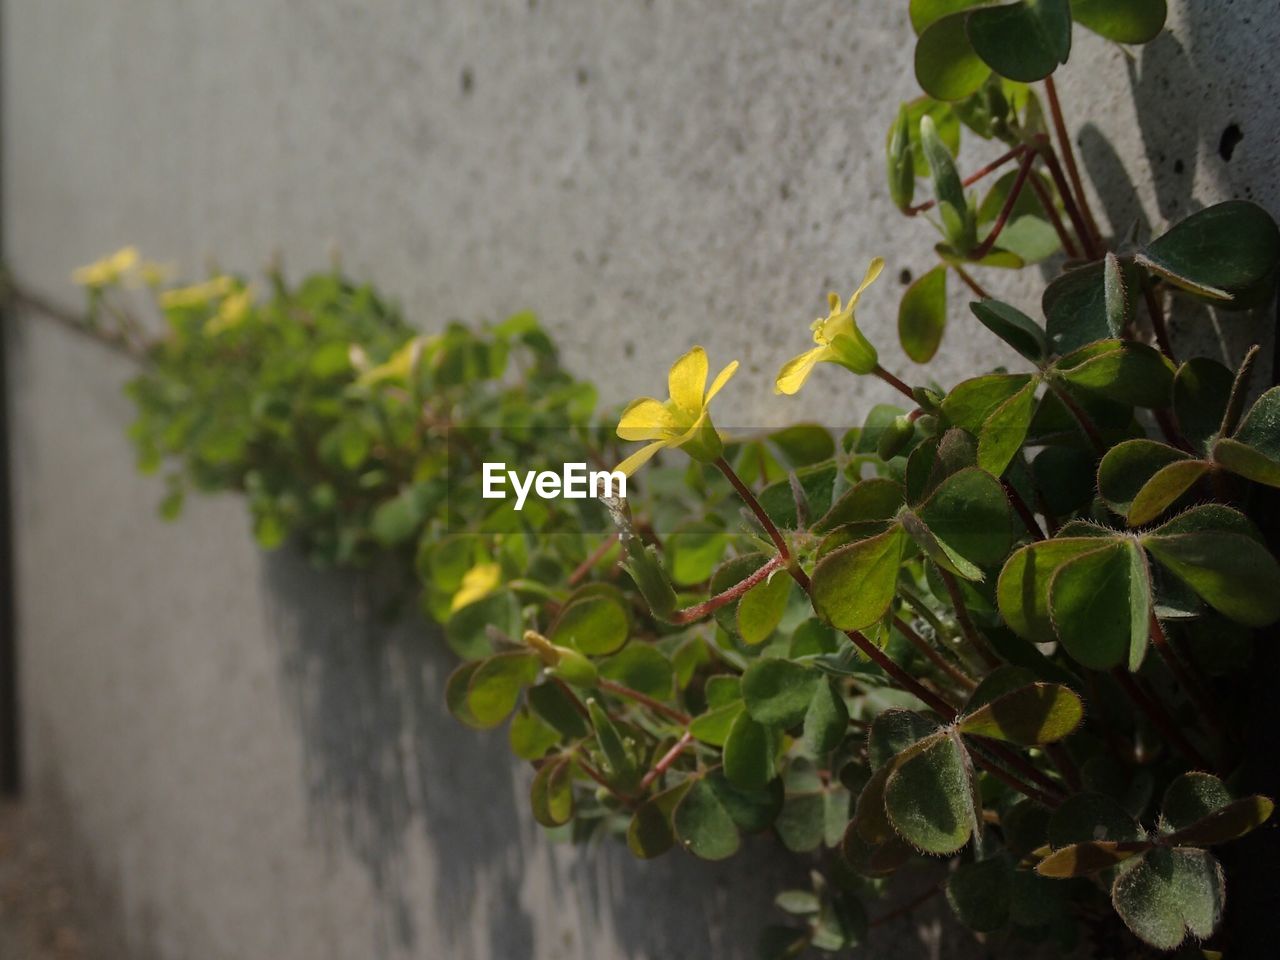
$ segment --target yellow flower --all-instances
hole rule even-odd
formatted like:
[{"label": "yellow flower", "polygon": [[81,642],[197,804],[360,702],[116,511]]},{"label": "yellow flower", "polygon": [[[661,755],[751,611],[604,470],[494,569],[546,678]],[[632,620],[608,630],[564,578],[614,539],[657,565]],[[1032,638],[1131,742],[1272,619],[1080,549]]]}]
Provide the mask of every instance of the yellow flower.
[{"label": "yellow flower", "polygon": [[459,588],[452,598],[450,605],[450,613],[454,612],[469,604],[476,602],[494,591],[501,584],[501,568],[499,564],[490,562],[476,565],[465,573]]},{"label": "yellow flower", "polygon": [[118,283],[126,273],[132,271],[139,261],[138,250],[132,246],[126,246],[107,257],[72,271],[72,281],[78,285],[93,288],[99,288]]},{"label": "yellow flower", "polygon": [[238,325],[246,318],[253,301],[253,287],[245,287],[226,296],[223,300],[216,314],[205,326],[204,331],[207,335],[214,336]]},{"label": "yellow flower", "polygon": [[878,353],[857,327],[854,310],[861,295],[880,274],[884,267],[884,259],[877,257],[871,263],[862,282],[850,297],[848,303],[842,306],[837,294],[829,293],[829,315],[815,320],[811,326],[815,347],[791,360],[782,367],[776,380],[776,393],[792,395],[799,391],[818,362],[835,362],[858,374],[870,374],[878,364]]},{"label": "yellow flower", "polygon": [[413,338],[402,345],[386,362],[363,371],[356,381],[361,386],[373,386],[389,381],[406,385],[410,385],[425,348],[434,341],[433,337],[420,336]]},{"label": "yellow flower", "polygon": [[717,375],[710,388],[704,391],[708,374],[708,362],[705,350],[697,346],[676,361],[669,373],[669,399],[664,402],[647,397],[634,401],[623,411],[616,434],[625,441],[652,441],[623,461],[616,469],[629,477],[662,448],[679,447],[695,458],[708,463],[721,455],[723,444],[709,417],[708,404],[733,375],[739,364],[733,361]]},{"label": "yellow flower", "polygon": [[164,291],[160,296],[161,307],[165,309],[176,309],[194,307],[207,305],[211,300],[226,296],[234,287],[234,279],[226,275],[219,275],[205,282],[191,286]]}]

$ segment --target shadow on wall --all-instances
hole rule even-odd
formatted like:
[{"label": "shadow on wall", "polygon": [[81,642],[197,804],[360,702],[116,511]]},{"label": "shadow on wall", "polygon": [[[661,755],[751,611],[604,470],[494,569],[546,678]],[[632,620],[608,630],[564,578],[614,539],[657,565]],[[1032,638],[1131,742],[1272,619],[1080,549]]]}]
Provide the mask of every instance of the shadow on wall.
[{"label": "shadow on wall", "polygon": [[[475,732],[457,723],[442,704],[441,690],[455,662],[443,641],[421,622],[385,623],[388,589],[377,577],[315,572],[296,551],[271,553],[265,563],[284,685],[303,740],[307,797],[316,835],[361,862],[377,893],[383,915],[376,918],[378,956],[426,956],[427,940],[446,943],[451,958],[489,957],[504,960],[540,956],[658,960],[714,960],[754,956],[756,936],[765,924],[786,919],[770,902],[788,883],[803,883],[805,866],[770,837],[756,837],[738,857],[713,865],[676,852],[653,862],[639,862],[612,838],[582,849],[553,843],[533,824],[524,804],[528,770],[507,751],[504,731]],[[902,958],[977,956],[967,936],[944,936],[946,906],[940,900],[877,931],[877,938]],[[427,891],[411,874],[405,851],[418,842],[418,829],[427,847],[434,902],[423,904]],[[546,888],[532,894],[548,915],[532,916],[526,870],[537,869]],[[919,889],[918,878],[907,878],[900,893],[906,898]],[[434,925],[429,934],[419,928],[424,916]]]},{"label": "shadow on wall", "polygon": [[[1261,2],[1240,3],[1234,11],[1215,0],[1189,0],[1185,5],[1183,39],[1167,31],[1136,52],[1128,67],[1130,92],[1136,109],[1145,168],[1127,170],[1113,146],[1096,124],[1086,123],[1077,134],[1082,161],[1098,192],[1111,234],[1123,242],[1133,231],[1140,243],[1206,205],[1190,195],[1197,181],[1213,183],[1214,199],[1245,199],[1259,203],[1275,216],[1280,216],[1280,185],[1265,167],[1276,146],[1276,130],[1280,128],[1280,80],[1257,67],[1273,56],[1265,46],[1265,31],[1249,27],[1250,11],[1259,17],[1271,15]],[[1193,344],[1195,352],[1214,356],[1234,368],[1251,343],[1263,344],[1262,372],[1266,380],[1274,343],[1274,313],[1269,308],[1245,314],[1223,313],[1178,297],[1169,320],[1174,337]],[[1151,183],[1155,210],[1143,210],[1136,183]]]}]

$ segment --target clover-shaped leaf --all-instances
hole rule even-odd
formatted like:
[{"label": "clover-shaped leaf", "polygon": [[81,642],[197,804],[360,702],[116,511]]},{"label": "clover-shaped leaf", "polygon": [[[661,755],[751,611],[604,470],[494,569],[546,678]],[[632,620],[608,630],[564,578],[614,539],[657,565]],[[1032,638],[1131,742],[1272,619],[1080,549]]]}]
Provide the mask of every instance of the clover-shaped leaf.
[{"label": "clover-shaped leaf", "polygon": [[1070,656],[1084,666],[1104,671],[1125,663],[1132,672],[1139,668],[1146,653],[1152,605],[1152,586],[1145,555],[1135,542],[1126,539],[1109,542],[1101,539],[1099,549],[1066,560],[1053,574],[1050,581],[1048,609],[1057,635]]},{"label": "clover-shaped leaf", "polygon": [[690,777],[673,787],[651,797],[637,808],[628,826],[627,835],[627,845],[632,854],[641,859],[650,859],[662,855],[674,846],[676,839],[672,822],[674,810],[685,794],[698,780]]},{"label": "clover-shaped leaf", "polygon": [[811,668],[791,660],[772,658],[762,658],[752,662],[742,677],[742,692],[748,711],[757,722],[776,728],[787,729],[798,725],[804,718],[816,691],[823,680],[822,674]]},{"label": "clover-shaped leaf", "polygon": [[1087,345],[1060,359],[1054,366],[1057,375],[1077,389],[1095,393],[1110,400],[1131,406],[1159,408],[1169,405],[1175,370],[1170,361],[1153,348],[1135,341],[1121,340],[1104,340]]},{"label": "clover-shaped leaf", "polygon": [[1236,800],[1222,782],[1211,774],[1194,771],[1184,774],[1171,783],[1162,800],[1161,825],[1169,843],[1184,846],[1209,846],[1225,843],[1247,834],[1268,820],[1274,809],[1274,801],[1259,794]]},{"label": "clover-shaped leaf", "polygon": [[1188,935],[1202,939],[1211,936],[1220,922],[1225,902],[1225,881],[1222,869],[1217,860],[1205,851],[1187,848],[1158,848],[1149,852],[1118,876],[1112,888],[1112,902],[1117,912],[1132,932],[1149,945],[1164,950],[1172,950],[1178,947]]},{"label": "clover-shaped leaf", "polygon": [[1158,35],[1163,28],[1167,15],[1167,0],[1071,0],[1071,11],[1074,21],[1107,39],[1123,44],[1145,44]]},{"label": "clover-shaped leaf", "polygon": [[1002,570],[997,585],[997,603],[1006,623],[1016,634],[1036,643],[1049,643],[1057,640],[1049,607],[1049,585],[1055,573],[1070,560],[1099,550],[1104,544],[1094,537],[1057,537],[1022,547],[1010,557]]},{"label": "clover-shaped leaf", "polygon": [[928,853],[943,855],[955,853],[965,845],[975,831],[977,812],[975,808],[971,766],[967,753],[957,737],[942,733],[915,746],[908,757],[895,761],[884,785],[884,806],[887,817],[896,832],[913,847]]},{"label": "clover-shaped leaf", "polygon": [[1261,395],[1243,419],[1233,436],[1220,438],[1213,448],[1213,458],[1232,472],[1259,483],[1280,488],[1280,387],[1274,387]]},{"label": "clover-shaped leaf", "polygon": [[999,75],[1022,83],[1042,80],[1068,59],[1071,47],[1072,18],[1068,0],[1021,0],[1014,3],[975,10],[968,15],[967,34],[978,56]]},{"label": "clover-shaped leaf", "polygon": [[1046,320],[1047,335],[1054,353],[1064,354],[1111,335],[1107,314],[1104,279],[1104,267],[1100,262],[1066,271],[1048,284],[1042,296],[1041,307]]},{"label": "clover-shaped leaf", "polygon": [[744,790],[734,787],[719,770],[695,778],[675,807],[672,819],[674,833],[680,844],[700,858],[712,860],[724,859],[736,853],[740,845],[740,832],[755,833],[766,830],[776,819],[784,803],[784,791],[781,779],[775,779],[763,790]]},{"label": "clover-shaped leaf", "polygon": [[920,85],[930,96],[942,101],[955,101],[962,100],[978,91],[990,75],[991,69],[978,55],[970,41],[966,30],[967,13],[954,13],[932,20],[921,32],[916,47],[914,61],[916,78]]},{"label": "clover-shaped leaf", "polygon": [[[1000,562],[1007,553],[1012,541],[1012,522],[1008,500],[998,480],[978,468],[967,468],[948,476],[912,514],[904,515],[904,526],[936,563],[970,580],[984,579],[980,567]],[[906,521],[916,517],[923,529]]]},{"label": "clover-shaped leaf", "polygon": [[742,712],[735,720],[724,743],[723,754],[723,771],[731,784],[744,790],[760,790],[777,776],[776,758],[778,747],[777,736],[773,729],[758,722],[747,712]]},{"label": "clover-shaped leaf", "polygon": [[574,801],[572,787],[573,763],[566,757],[555,757],[544,763],[535,775],[530,788],[530,803],[535,820],[544,827],[553,828],[569,822],[574,812]]},{"label": "clover-shaped leaf", "polygon": [[1240,309],[1254,306],[1267,296],[1273,286],[1280,257],[1280,230],[1266,210],[1248,201],[1227,201],[1200,210],[1176,224],[1166,233],[1150,243],[1134,257],[1137,263],[1186,291],[1226,309]]},{"label": "clover-shaped leaf", "polygon": [[909,540],[900,525],[895,525],[883,533],[835,550],[821,559],[815,568],[812,579],[812,597],[815,610],[823,619],[842,630],[861,630],[879,621],[891,604],[895,594],[898,572]]},{"label": "clover-shaped leaf", "polygon": [[522,691],[537,680],[542,664],[535,654],[522,651],[510,651],[497,654],[481,662],[470,675],[466,697],[466,709],[474,724],[482,729],[496,727],[511,714]]},{"label": "clover-shaped leaf", "polygon": [[1208,462],[1196,459],[1169,445],[1146,439],[1136,439],[1123,442],[1111,448],[1100,461],[1098,472],[1098,491],[1103,500],[1114,510],[1125,517],[1129,526],[1139,526],[1154,520],[1172,506],[1213,468]]}]

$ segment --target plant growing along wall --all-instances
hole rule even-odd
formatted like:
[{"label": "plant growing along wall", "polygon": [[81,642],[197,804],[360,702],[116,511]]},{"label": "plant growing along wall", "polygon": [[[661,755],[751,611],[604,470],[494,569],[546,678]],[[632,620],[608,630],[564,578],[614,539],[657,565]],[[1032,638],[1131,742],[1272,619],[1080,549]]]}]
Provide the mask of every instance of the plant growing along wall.
[{"label": "plant growing along wall", "polygon": [[[940,349],[951,277],[973,293],[972,314],[1025,362],[945,388],[886,370],[854,311],[885,265],[877,258],[847,301],[833,294],[807,349],[782,366],[771,390],[794,395],[820,363],[884,380],[903,396],[842,435],[806,424],[752,438],[722,436],[710,410],[737,370],[732,362],[714,377],[701,347],[672,364],[666,398],[640,398],[600,431],[591,389],[563,373],[547,338],[525,314],[489,330],[415,336],[372,291],[323,275],[292,289],[276,276],[265,299],[230,277],[157,296],[168,331],[149,341],[122,306],[121,280],[142,270],[129,250],[86,270],[92,330],[135,347],[147,366],[130,388],[140,412],[132,433],[145,467],[170,469],[169,514],[186,486],[244,491],[264,546],[296,536],[319,562],[350,565],[413,543],[427,609],[463,661],[443,693],[456,717],[475,728],[506,726],[512,752],[535,765],[530,800],[538,822],[577,837],[617,833],[640,858],[680,848],[705,859],[731,858],[748,834],[770,831],[814,866],[811,889],[782,891],[777,902],[794,920],[764,933],[763,958],[845,950],[868,937],[867,902],[912,862],[947,861],[939,886],[958,919],[978,932],[1072,947],[1116,920],[1150,948],[1219,948],[1227,885],[1215,849],[1266,824],[1273,803],[1240,783],[1249,719],[1224,693],[1248,666],[1256,630],[1280,620],[1280,565],[1254,521],[1257,490],[1280,485],[1280,387],[1254,395],[1256,347],[1234,371],[1174,342],[1164,315],[1194,300],[1228,312],[1274,302],[1280,231],[1260,207],[1235,201],[1202,209],[1154,237],[1108,238],[1099,231],[1078,173],[1052,74],[1069,56],[1074,22],[1119,43],[1145,43],[1164,26],[1164,0],[912,1],[916,73],[927,95],[902,107],[886,139],[890,195],[906,215],[934,220],[939,266],[906,289],[897,324],[906,354],[925,363]],[[615,463],[635,480],[627,500],[531,502],[527,513],[477,495],[482,461]],[[1040,304],[1043,321],[986,293],[975,271],[1061,263]],[[955,161],[962,130],[992,144],[993,160],[965,177]]]}]

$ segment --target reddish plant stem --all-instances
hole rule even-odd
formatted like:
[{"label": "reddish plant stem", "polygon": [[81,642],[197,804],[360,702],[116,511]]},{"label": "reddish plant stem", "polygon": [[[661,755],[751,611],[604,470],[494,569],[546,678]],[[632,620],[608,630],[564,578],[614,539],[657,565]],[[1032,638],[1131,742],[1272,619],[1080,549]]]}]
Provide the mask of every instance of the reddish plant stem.
[{"label": "reddish plant stem", "polygon": [[[981,168],[962,181],[962,185],[966,187],[971,186],[1012,160],[1018,157],[1028,149],[1025,145],[1018,145]],[[938,201],[934,199],[904,210],[905,215],[914,217],[935,207]]]},{"label": "reddish plant stem", "polygon": [[[846,629],[845,634],[863,654],[876,664],[903,690],[915,696],[947,722],[953,721],[958,715],[958,709],[945,698],[923,685],[859,631]],[[759,519],[776,535],[776,530],[751,491],[737,476],[731,465],[722,457],[715,462]],[[1019,782],[988,757],[979,755],[978,759],[982,766],[1028,796],[1053,806],[1053,802],[1034,787]],[[799,565],[788,562],[787,569],[795,581],[811,596],[812,581]],[[1022,766],[1039,774],[1020,757],[1008,752],[1007,762],[1016,769]],[[786,547],[778,534],[775,542],[783,553]],[[599,684],[605,690],[606,680]]]},{"label": "reddish plant stem", "polygon": [[619,534],[615,532],[607,537],[571,574],[567,583],[571,587],[576,585],[589,574],[592,570],[617,542],[619,538]]},{"label": "reddish plant stem", "polygon": [[964,688],[971,690],[977,688],[978,683],[949,661],[904,621],[896,616],[893,621],[894,625],[923,656]]},{"label": "reddish plant stem", "polygon": [[1086,259],[1095,260],[1098,256],[1091,241],[1088,227],[1072,195],[1071,190],[1049,139],[1042,135],[1038,139],[1040,146],[1040,152],[1043,157],[1076,233],[1080,241],[1083,254]]},{"label": "reddish plant stem", "polygon": [[978,247],[969,253],[970,259],[979,260],[986,256],[994,247],[997,240],[1006,225],[1014,207],[1020,196],[1030,174],[1036,157],[1036,153],[1028,152],[1021,160],[1017,176],[992,228],[987,237]]},{"label": "reddish plant stem", "polygon": [[981,299],[986,300],[993,299],[990,293],[984,288],[965,270],[957,264],[949,264],[952,268],[969,289],[977,296]]},{"label": "reddish plant stem", "polygon": [[1198,769],[1207,771],[1212,769],[1212,765],[1184,735],[1162,705],[1145,691],[1137,680],[1120,666],[1111,671],[1112,675],[1135,705],[1145,714],[1162,737],[1173,745]]},{"label": "reddish plant stem", "polygon": [[629,806],[634,805],[634,799],[618,791],[614,786],[610,784],[600,771],[580,756],[574,756],[572,762],[576,765],[593,780],[611,794],[618,798]]},{"label": "reddish plant stem", "polygon": [[639,793],[644,794],[654,782],[666,772],[692,741],[692,734],[686,731],[669,751],[661,758],[657,762],[652,769],[648,771],[639,786]]},{"label": "reddish plant stem", "polygon": [[1155,290],[1151,284],[1142,282],[1144,299],[1155,338],[1158,346],[1170,361],[1176,362],[1166,324],[1165,313]]},{"label": "reddish plant stem", "polygon": [[1150,634],[1152,642],[1157,652],[1200,711],[1215,729],[1220,733],[1226,733],[1226,725],[1220,708],[1209,692],[1185,664],[1169,642],[1158,618],[1153,611],[1150,616]]},{"label": "reddish plant stem", "polygon": [[784,565],[780,557],[773,557],[767,563],[737,584],[703,602],[676,612],[665,619],[672,624],[688,624],[700,620],[726,605],[738,599],[755,586]]},{"label": "reddish plant stem", "polygon": [[1002,478],[1001,483],[1008,499],[1035,541],[1046,539],[1043,531],[1025,500],[1017,491],[1009,480]]},{"label": "reddish plant stem", "polygon": [[692,719],[688,714],[667,705],[647,695],[614,681],[603,678],[598,678],[595,684],[599,689],[633,701],[647,707],[653,711],[678,724],[687,725]]},{"label": "reddish plant stem", "polygon": [[791,556],[785,540],[776,526],[750,489],[741,479],[724,457],[719,457],[714,463],[726,477],[763,527],[778,551],[783,564],[790,564]]},{"label": "reddish plant stem", "polygon": [[1036,494],[1037,505],[1039,506],[1041,514],[1044,517],[1047,530],[1050,537],[1055,536],[1059,528],[1059,524],[1051,511],[1043,494],[1038,488]]},{"label": "reddish plant stem", "polygon": [[907,384],[897,377],[877,364],[871,373],[910,399],[915,403],[915,397],[913,392]]},{"label": "reddish plant stem", "polygon": [[1079,259],[1081,254],[1060,216],[1051,195],[1041,180],[1037,177],[1032,177],[1029,182],[1041,203],[1063,246],[1064,251],[1070,259]]},{"label": "reddish plant stem", "polygon": [[554,677],[550,679],[566,696],[578,712],[585,718],[590,719],[590,712],[582,701],[567,683],[559,678]]},{"label": "reddish plant stem", "polygon": [[1092,213],[1075,158],[1073,145],[1068,134],[1055,83],[1051,75],[1044,80],[1055,130],[1063,155],[1063,159],[1076,194],[1088,231],[1088,242],[1085,247],[1096,252],[1100,243],[1100,233]]},{"label": "reddish plant stem", "polygon": [[991,649],[984,638],[982,638],[971,618],[958,584],[951,573],[939,566],[937,569],[950,597],[961,632],[967,642],[976,650],[987,666],[993,668],[1001,665],[1002,661]]}]

